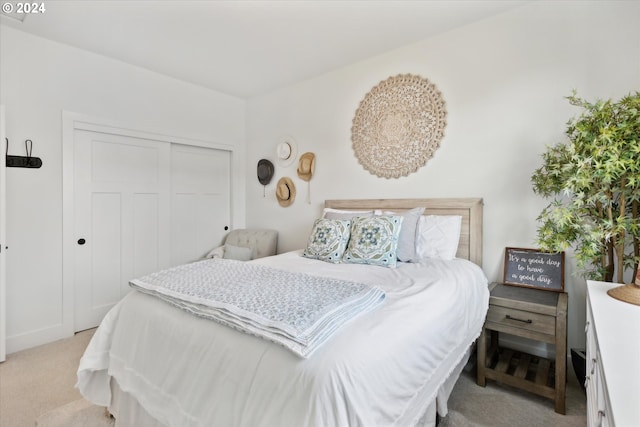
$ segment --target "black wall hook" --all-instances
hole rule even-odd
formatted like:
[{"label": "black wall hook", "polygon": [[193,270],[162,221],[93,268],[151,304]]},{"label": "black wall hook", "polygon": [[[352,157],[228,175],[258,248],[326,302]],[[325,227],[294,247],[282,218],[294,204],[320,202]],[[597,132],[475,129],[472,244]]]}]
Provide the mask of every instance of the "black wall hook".
[{"label": "black wall hook", "polygon": [[8,150],[9,142],[8,138],[5,138],[6,142],[6,150],[5,154],[6,160],[6,167],[38,168],[42,167],[42,161],[40,158],[31,156],[32,151],[33,147],[33,141],[29,139],[25,140],[25,147],[27,156],[16,156],[8,155]]}]

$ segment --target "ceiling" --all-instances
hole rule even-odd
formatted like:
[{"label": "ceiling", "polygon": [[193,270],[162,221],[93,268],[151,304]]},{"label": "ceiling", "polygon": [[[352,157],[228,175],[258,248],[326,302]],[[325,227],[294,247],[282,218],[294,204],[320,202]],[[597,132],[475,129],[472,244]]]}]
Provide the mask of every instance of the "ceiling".
[{"label": "ceiling", "polygon": [[3,12],[1,20],[3,24],[43,37],[80,48],[201,86],[242,98],[248,98],[316,76],[346,65],[521,6],[530,1],[436,0],[391,1],[373,0],[341,1],[337,0],[243,1],[172,1],[168,0],[144,1],[75,1],[47,0],[44,13],[27,15],[23,22],[17,21],[15,11],[8,18]]}]

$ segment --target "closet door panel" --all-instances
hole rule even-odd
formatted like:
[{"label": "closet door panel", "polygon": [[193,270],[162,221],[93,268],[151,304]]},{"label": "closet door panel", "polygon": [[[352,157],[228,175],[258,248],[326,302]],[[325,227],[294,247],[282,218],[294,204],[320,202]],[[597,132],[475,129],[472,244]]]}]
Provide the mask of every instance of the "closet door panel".
[{"label": "closet door panel", "polygon": [[76,242],[74,253],[75,283],[74,324],[77,331],[97,326],[109,309],[130,291],[129,281],[134,278],[169,266],[170,188],[169,182],[170,160],[170,144],[166,142],[86,130],[76,130],[74,137],[74,231]]},{"label": "closet door panel", "polygon": [[133,246],[132,250],[134,255],[133,272],[133,277],[139,277],[162,269],[160,257],[161,253],[160,247],[161,237],[160,228],[167,224],[161,224],[160,200],[161,196],[157,194],[136,193],[133,197]]},{"label": "closet door panel", "polygon": [[226,233],[225,227],[229,226],[230,216],[230,153],[226,151],[201,147],[196,147],[173,144],[171,158],[171,200],[172,208],[171,261],[174,266],[199,259],[212,248],[220,245]]}]

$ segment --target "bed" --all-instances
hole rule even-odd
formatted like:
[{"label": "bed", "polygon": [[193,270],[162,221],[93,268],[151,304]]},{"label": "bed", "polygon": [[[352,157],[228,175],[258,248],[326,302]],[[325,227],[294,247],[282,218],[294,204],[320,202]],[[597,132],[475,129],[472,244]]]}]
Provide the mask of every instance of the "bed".
[{"label": "bed", "polygon": [[391,426],[435,425],[437,415],[446,416],[448,397],[467,360],[482,327],[488,306],[487,280],[482,271],[482,199],[423,199],[327,200],[324,211],[349,212],[374,211],[378,214],[402,215],[418,207],[423,218],[461,217],[458,244],[453,259],[428,258],[398,263],[394,269],[365,264],[335,263],[302,256],[308,248],[250,261],[253,267],[274,269],[326,279],[364,282],[384,292],[384,302],[348,320],[308,357],[302,357],[284,346],[193,314],[139,290],[132,291],[106,315],[80,361],[77,388],[88,401],[107,407],[119,426]]}]

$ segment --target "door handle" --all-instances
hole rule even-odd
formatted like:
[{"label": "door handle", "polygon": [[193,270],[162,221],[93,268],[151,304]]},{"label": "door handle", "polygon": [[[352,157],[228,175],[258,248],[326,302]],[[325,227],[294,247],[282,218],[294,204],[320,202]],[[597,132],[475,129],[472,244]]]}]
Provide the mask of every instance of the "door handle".
[{"label": "door handle", "polygon": [[78,245],[84,245],[86,242],[87,241],[83,238],[82,238],[77,241]]}]

